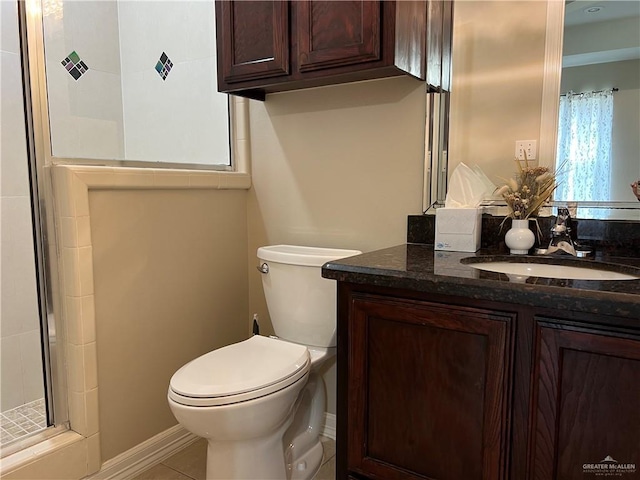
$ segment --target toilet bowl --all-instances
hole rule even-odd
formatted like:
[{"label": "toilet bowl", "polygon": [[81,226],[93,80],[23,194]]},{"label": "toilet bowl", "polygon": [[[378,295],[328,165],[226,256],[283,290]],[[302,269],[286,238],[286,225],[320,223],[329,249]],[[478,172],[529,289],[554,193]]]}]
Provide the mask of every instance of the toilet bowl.
[{"label": "toilet bowl", "polygon": [[361,253],[353,250],[339,250],[279,245],[271,247],[261,247],[258,251],[267,303],[277,337],[254,336],[246,340],[214,350],[184,365],[171,378],[168,393],[169,406],[179,423],[191,432],[207,439],[207,479],[266,479],[307,480],[312,478],[320,467],[323,453],[319,435],[325,413],[326,389],[319,368],[335,354],[335,285],[320,276],[320,267],[328,261]]}]

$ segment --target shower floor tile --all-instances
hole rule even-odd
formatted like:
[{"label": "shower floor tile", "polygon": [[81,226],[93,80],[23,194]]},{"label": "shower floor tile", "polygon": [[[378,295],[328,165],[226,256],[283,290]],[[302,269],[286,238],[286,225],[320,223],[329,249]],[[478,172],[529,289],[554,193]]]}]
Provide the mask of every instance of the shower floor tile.
[{"label": "shower floor tile", "polygon": [[0,447],[27,435],[42,430],[46,428],[46,407],[44,399],[40,399],[28,403],[7,411],[0,413]]}]

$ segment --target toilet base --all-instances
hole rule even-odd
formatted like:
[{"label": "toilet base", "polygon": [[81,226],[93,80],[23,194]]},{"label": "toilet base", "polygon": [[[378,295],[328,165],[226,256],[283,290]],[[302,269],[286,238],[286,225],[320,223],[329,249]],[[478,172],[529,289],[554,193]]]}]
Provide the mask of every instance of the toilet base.
[{"label": "toilet base", "polygon": [[318,364],[314,364],[310,373],[308,381],[297,400],[296,411],[291,425],[285,434],[283,440],[285,447],[285,462],[287,466],[287,480],[310,480],[321,467],[323,456],[323,449],[319,435],[325,410],[326,387],[322,378],[318,372]]},{"label": "toilet base", "polygon": [[206,480],[254,480],[258,479],[271,480],[286,480],[286,468],[283,460],[284,456],[281,439],[282,431],[268,437],[239,442],[218,442],[208,441]]},{"label": "toilet base", "polygon": [[321,442],[319,440],[315,445],[302,455],[296,459],[295,464],[288,465],[287,479],[294,480],[311,480],[317,473],[322,465],[323,449]]},{"label": "toilet base", "polygon": [[317,473],[322,465],[323,453],[323,447],[319,440],[305,452],[297,457],[294,463],[285,466],[282,460],[284,456],[281,440],[281,435],[276,435],[267,439],[263,438],[255,441],[244,442],[240,445],[236,442],[208,442],[206,480],[229,479],[238,479],[253,480],[257,478],[279,480],[311,480]]}]

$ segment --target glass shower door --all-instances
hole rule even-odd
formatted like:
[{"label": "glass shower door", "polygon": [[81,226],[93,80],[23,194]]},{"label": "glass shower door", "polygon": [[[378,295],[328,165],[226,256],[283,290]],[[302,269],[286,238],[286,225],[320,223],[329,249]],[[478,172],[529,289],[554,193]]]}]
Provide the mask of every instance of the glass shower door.
[{"label": "glass shower door", "polygon": [[41,315],[43,302],[40,296],[43,290],[42,267],[38,262],[39,222],[37,191],[31,184],[32,177],[26,125],[23,76],[20,48],[17,1],[1,1],[1,39],[0,48],[1,96],[0,219],[0,393],[0,447],[4,449],[7,445],[48,427],[45,374],[45,344],[43,340]]}]

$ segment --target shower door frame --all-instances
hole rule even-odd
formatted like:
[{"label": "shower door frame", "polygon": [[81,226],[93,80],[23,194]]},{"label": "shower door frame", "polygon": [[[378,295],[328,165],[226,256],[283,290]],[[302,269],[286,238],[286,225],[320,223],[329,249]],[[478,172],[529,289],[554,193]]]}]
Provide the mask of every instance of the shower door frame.
[{"label": "shower door frame", "polygon": [[62,325],[58,321],[61,317],[54,286],[59,283],[57,245],[54,220],[54,204],[51,185],[50,169],[46,162],[47,157],[44,153],[44,131],[38,117],[41,116],[38,73],[33,71],[34,60],[38,48],[31,48],[29,39],[37,38],[28,30],[33,28],[33,23],[27,21],[27,15],[37,15],[29,10],[28,2],[16,0],[17,6],[18,25],[22,74],[22,89],[25,119],[26,143],[28,166],[36,273],[36,282],[42,351],[44,388],[47,413],[47,427],[41,431],[17,440],[2,449],[2,457],[10,455],[69,429],[64,352],[61,340]]}]

